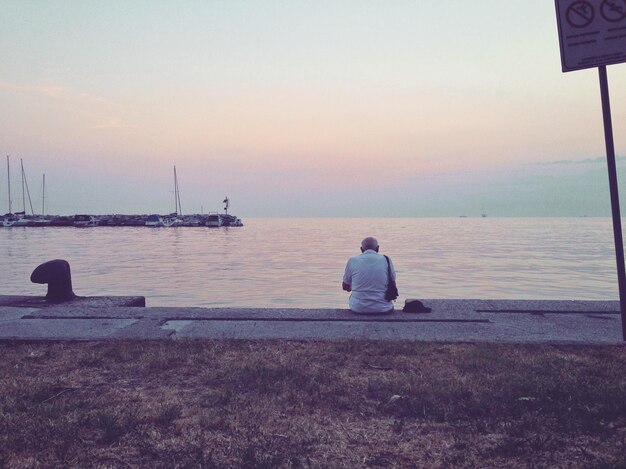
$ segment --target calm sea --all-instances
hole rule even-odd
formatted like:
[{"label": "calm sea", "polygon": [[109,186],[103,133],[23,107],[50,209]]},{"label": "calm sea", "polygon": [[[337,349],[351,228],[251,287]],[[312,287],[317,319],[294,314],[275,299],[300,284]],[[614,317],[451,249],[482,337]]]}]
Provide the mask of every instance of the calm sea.
[{"label": "calm sea", "polygon": [[240,228],[70,228],[18,228],[0,229],[1,294],[44,295],[47,287],[30,283],[30,273],[40,263],[57,258],[66,259],[71,265],[74,290],[78,295],[144,295],[149,306],[345,307],[348,295],[340,289],[346,258],[359,253],[360,239],[370,235],[379,238],[381,252],[391,256],[396,266],[401,305],[405,298],[578,299],[616,300],[618,295],[611,220],[607,218],[467,218],[276,219],[244,219],[245,226]]}]

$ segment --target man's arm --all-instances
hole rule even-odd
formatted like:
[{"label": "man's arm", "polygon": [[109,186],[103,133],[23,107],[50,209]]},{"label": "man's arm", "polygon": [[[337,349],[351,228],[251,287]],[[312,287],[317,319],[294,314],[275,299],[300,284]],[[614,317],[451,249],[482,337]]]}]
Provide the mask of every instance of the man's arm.
[{"label": "man's arm", "polygon": [[342,282],[342,287],[344,291],[351,292],[352,288],[351,284],[352,282],[352,276],[350,266],[350,260],[348,260],[348,261],[345,268],[343,277]]}]

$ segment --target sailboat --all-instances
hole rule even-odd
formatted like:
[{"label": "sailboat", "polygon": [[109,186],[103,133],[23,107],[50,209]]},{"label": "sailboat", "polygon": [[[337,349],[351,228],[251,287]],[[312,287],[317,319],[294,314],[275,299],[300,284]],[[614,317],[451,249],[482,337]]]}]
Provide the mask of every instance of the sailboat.
[{"label": "sailboat", "polygon": [[185,221],[183,218],[183,209],[180,203],[180,192],[178,188],[178,176],[176,173],[176,165],[174,165],[174,211],[167,216],[163,221],[166,226],[185,226]]},{"label": "sailboat", "polygon": [[[32,202],[29,189],[27,182],[23,163],[23,159],[20,159],[21,171],[22,195],[22,200],[23,204],[21,212],[16,212],[15,215],[19,215],[19,218],[15,221],[14,226],[19,227],[30,226],[34,213]],[[27,216],[26,206],[26,196],[28,196],[31,216]]]},{"label": "sailboat", "polygon": [[[42,226],[50,224],[51,220],[45,219],[45,173],[43,177],[43,198],[42,215],[35,217],[30,192],[26,177],[23,162],[20,158],[22,190],[22,211],[16,212],[12,212],[12,202],[10,170],[10,156],[7,154],[7,174],[8,200],[9,212],[5,214],[1,221],[0,226],[7,227]],[[28,199],[30,210],[30,215],[27,215],[26,197]]]},{"label": "sailboat", "polygon": [[164,218],[157,214],[153,214],[149,215],[145,223],[145,226],[152,227],[174,227],[183,225],[183,219],[178,217],[182,215],[182,210],[180,202],[180,197],[177,177],[176,166],[174,166],[174,188],[175,210],[174,212]]},{"label": "sailboat", "polygon": [[180,200],[180,195],[177,177],[176,167],[174,164],[174,190],[175,210],[164,220],[165,226],[174,227],[181,226],[184,224],[184,220],[182,218],[182,208]]}]

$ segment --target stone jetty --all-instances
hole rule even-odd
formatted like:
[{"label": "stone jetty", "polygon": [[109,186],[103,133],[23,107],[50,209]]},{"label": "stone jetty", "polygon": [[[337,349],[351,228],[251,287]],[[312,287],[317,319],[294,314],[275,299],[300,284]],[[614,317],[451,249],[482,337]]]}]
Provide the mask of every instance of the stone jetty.
[{"label": "stone jetty", "polygon": [[[6,214],[0,218],[0,228],[27,227],[63,227],[74,226],[75,216],[59,215],[33,216],[28,215],[20,218],[18,223],[14,223],[17,219],[13,214]],[[84,214],[79,217],[90,217],[91,223],[83,225],[89,227],[145,227],[150,215],[146,214],[136,215],[113,214],[105,215],[94,215]],[[177,227],[195,227],[199,226],[206,227],[210,214],[198,214],[182,215],[171,214],[167,215],[157,215],[165,221],[173,222],[170,226]],[[229,221],[238,219],[234,216],[221,214],[223,226],[242,226]]]}]

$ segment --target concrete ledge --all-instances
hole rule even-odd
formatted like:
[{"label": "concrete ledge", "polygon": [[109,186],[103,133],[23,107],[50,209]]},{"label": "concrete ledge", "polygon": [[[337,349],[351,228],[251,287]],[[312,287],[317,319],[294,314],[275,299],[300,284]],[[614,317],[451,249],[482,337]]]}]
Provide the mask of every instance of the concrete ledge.
[{"label": "concrete ledge", "polygon": [[17,303],[25,306],[0,306],[0,339],[94,340],[111,339],[158,339],[169,338],[331,340],[353,339],[431,341],[609,344],[622,344],[619,302],[613,301],[455,300],[427,299],[422,301],[433,309],[431,313],[405,313],[397,311],[390,315],[368,315],[356,314],[344,309],[252,308],[226,308],[160,307],[140,308],[128,306],[117,306],[113,300],[94,303],[82,300],[34,308],[32,303]]},{"label": "concrete ledge", "polygon": [[48,308],[63,308],[72,306],[85,307],[119,307],[123,306],[136,307],[145,307],[145,297],[141,296],[106,296],[84,297],[78,297],[63,303],[58,304],[46,302],[45,296],[0,295],[0,306],[25,307]]},{"label": "concrete ledge", "polygon": [[[297,321],[346,321],[389,322],[452,321],[466,322],[471,321],[484,322],[489,315],[536,315],[557,314],[590,315],[619,315],[619,301],[521,300],[453,300],[431,299],[422,301],[433,309],[431,313],[405,313],[398,309],[392,314],[356,314],[347,309],[261,308],[239,307],[217,308],[189,307],[152,307],[139,309],[125,305],[87,302],[69,302],[59,305],[48,305],[44,308],[28,314],[28,318],[62,318],[77,317],[94,318],[98,317],[117,318],[141,318],[146,317],[164,319],[212,320]],[[129,298],[136,297],[97,297],[102,299]],[[32,303],[24,305],[33,308]]]}]

